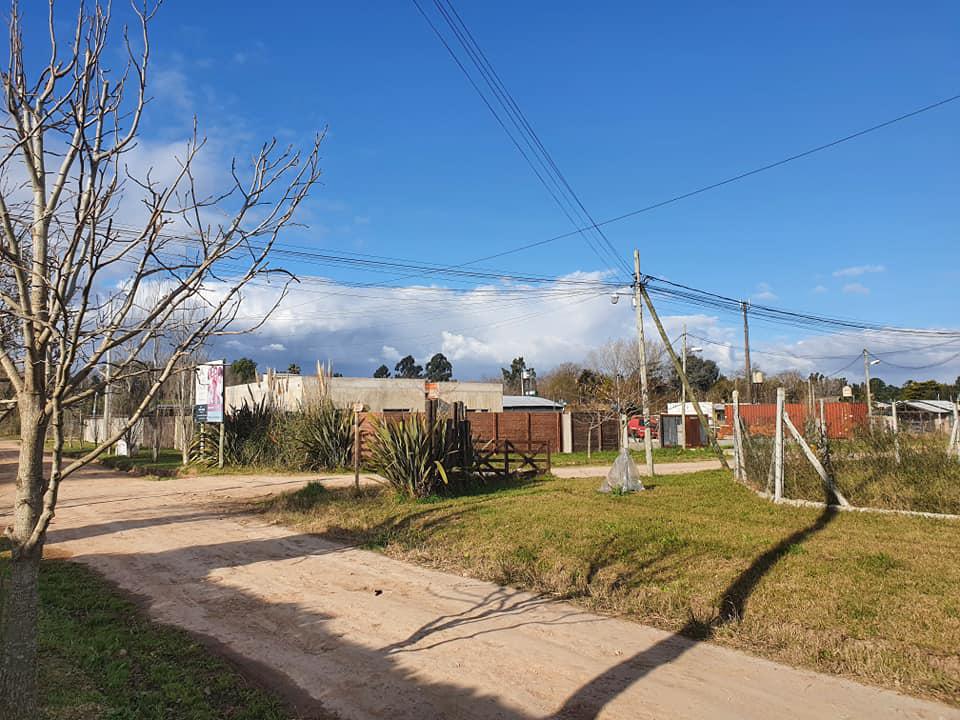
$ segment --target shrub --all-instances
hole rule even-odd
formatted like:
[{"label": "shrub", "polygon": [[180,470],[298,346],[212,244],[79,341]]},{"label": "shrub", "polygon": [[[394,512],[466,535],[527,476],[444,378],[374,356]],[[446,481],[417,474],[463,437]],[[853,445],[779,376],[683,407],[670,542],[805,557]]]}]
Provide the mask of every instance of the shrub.
[{"label": "shrub", "polygon": [[394,489],[408,497],[421,499],[434,495],[450,482],[450,471],[456,470],[456,449],[447,424],[443,419],[429,425],[423,416],[416,415],[403,420],[391,422],[383,420],[376,423],[371,439],[371,465]]},{"label": "shrub", "polygon": [[290,422],[297,425],[295,433],[297,446],[301,454],[300,464],[303,470],[328,470],[350,466],[353,450],[353,420],[351,411],[337,408],[328,399],[319,403],[305,407],[297,417]]}]

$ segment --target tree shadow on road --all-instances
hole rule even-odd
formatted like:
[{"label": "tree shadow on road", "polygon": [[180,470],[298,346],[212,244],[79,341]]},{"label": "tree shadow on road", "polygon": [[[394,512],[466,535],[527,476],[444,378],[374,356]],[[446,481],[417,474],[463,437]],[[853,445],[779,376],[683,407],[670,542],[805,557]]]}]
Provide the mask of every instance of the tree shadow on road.
[{"label": "tree shadow on road", "polygon": [[822,530],[834,519],[838,512],[836,508],[828,505],[811,525],[789,535],[756,558],[751,565],[729,584],[721,597],[719,614],[710,621],[706,622],[693,618],[678,632],[610,668],[579,688],[552,718],[568,720],[589,720],[597,717],[607,704],[658,667],[671,663],[700,642],[711,639],[719,628],[732,622],[739,622],[744,617],[748,600],[759,583],[791,549]]},{"label": "tree shadow on road", "polygon": [[[403,660],[403,653],[428,634],[443,633],[442,641],[418,650],[428,651],[445,643],[466,640],[486,632],[508,631],[526,623],[524,619],[549,601],[505,588],[479,597],[472,586],[478,581],[465,580],[462,597],[443,598],[464,603],[465,610],[456,617],[432,619],[405,639],[386,647],[369,646],[350,640],[341,623],[354,620],[332,616],[290,585],[290,577],[302,573],[303,582],[323,582],[322,577],[298,564],[312,556],[333,555],[350,549],[310,534],[287,537],[192,546],[152,553],[114,554],[77,554],[72,557],[111,577],[123,577],[122,588],[142,600],[162,622],[170,622],[198,635],[273,690],[281,692],[304,718],[331,718],[349,706],[360,716],[534,720],[532,716],[507,705],[497,696],[471,687],[473,676],[464,668],[464,682],[457,682],[455,669],[445,681],[427,680],[420,669]],[[392,593],[387,577],[380,587],[360,586],[346,590],[355,606],[370,605],[365,615],[373,623],[391,623],[391,615],[406,599]],[[590,620],[588,613],[574,612],[568,617],[550,619],[552,624]],[[234,574],[231,570],[256,565],[265,569],[264,574]],[[497,621],[503,615],[516,620],[507,627]],[[529,623],[544,624],[543,618],[531,617]],[[517,677],[518,688],[523,688],[524,678]],[[282,602],[268,595],[283,594]],[[304,568],[290,573],[290,565]],[[303,602],[287,600],[301,595]]]}]

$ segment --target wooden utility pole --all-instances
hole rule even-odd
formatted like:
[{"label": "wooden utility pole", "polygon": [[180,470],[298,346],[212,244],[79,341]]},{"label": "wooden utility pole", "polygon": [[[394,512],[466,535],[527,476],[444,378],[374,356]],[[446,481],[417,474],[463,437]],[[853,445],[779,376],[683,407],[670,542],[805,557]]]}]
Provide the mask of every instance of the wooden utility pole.
[{"label": "wooden utility pole", "polygon": [[657,328],[675,370],[678,374],[688,395],[692,401],[697,415],[702,425],[706,430],[710,443],[718,457],[723,468],[727,470],[731,470],[724,453],[717,442],[715,431],[710,425],[701,408],[696,395],[690,385],[687,377],[659,317],[643,284],[639,283],[639,288],[642,298],[646,305]]},{"label": "wooden utility pole", "polygon": [[870,373],[869,369],[870,365],[869,352],[865,347],[863,350],[864,365],[865,381],[865,393],[868,417],[872,418],[873,414],[871,389],[870,384]]},{"label": "wooden utility pole", "polygon": [[[684,385],[682,383],[681,390],[681,437],[682,447],[685,451],[687,447],[686,426],[686,409],[687,399]],[[686,376],[687,364],[687,326],[684,322],[682,337],[682,367],[684,376]]]},{"label": "wooden utility pole", "polygon": [[747,385],[747,399],[748,403],[754,403],[752,371],[750,355],[749,334],[748,319],[747,315],[748,301],[741,301],[741,306],[743,318],[744,341],[745,377]]},{"label": "wooden utility pole", "polygon": [[652,477],[655,473],[652,449],[652,423],[648,384],[648,374],[643,321],[643,308],[640,294],[641,280],[640,270],[639,251],[635,249],[634,254],[634,302],[638,341],[638,346],[641,369],[641,402],[645,425],[643,426],[645,459],[648,475]]}]

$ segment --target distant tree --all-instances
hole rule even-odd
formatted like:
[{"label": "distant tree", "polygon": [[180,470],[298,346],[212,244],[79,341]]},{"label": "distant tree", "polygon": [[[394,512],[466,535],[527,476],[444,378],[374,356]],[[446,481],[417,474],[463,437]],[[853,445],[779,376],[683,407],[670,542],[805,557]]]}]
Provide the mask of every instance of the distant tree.
[{"label": "distant tree", "polygon": [[375,371],[373,375],[374,378],[390,378],[390,370],[385,364],[381,364]]},{"label": "distant tree", "polygon": [[256,381],[257,377],[257,364],[254,360],[244,357],[233,361],[229,367],[229,380],[231,385],[252,383]]},{"label": "distant tree", "polygon": [[578,390],[578,402],[582,404],[592,399],[595,395],[602,381],[602,376],[597,372],[588,368],[584,368],[580,373],[576,381]]},{"label": "distant tree", "polygon": [[398,362],[395,366],[395,377],[407,379],[418,379],[423,377],[423,368],[415,360],[412,355],[407,355]]},{"label": "distant tree", "polygon": [[290,363],[286,371],[289,374],[298,375],[301,373],[301,369],[299,365],[295,363]]},{"label": "distant tree", "polygon": [[[689,353],[687,357],[687,375],[690,383],[695,392],[705,393],[720,379],[721,375],[718,365],[712,360],[703,358],[697,354]],[[680,391],[681,383],[678,375],[674,369],[672,373],[672,386],[676,393]]]},{"label": "distant tree", "polygon": [[730,402],[732,399],[732,394],[736,387],[734,381],[721,375],[719,379],[714,384],[706,393],[706,400],[713,402]]},{"label": "distant tree", "polygon": [[[513,394],[517,395],[521,393],[522,385],[521,380],[524,372],[528,370],[524,358],[521,356],[512,360],[510,368],[502,368],[501,371],[505,394]],[[534,380],[535,376],[530,379]]]},{"label": "distant tree", "polygon": [[538,390],[541,396],[556,400],[563,400],[569,403],[576,403],[578,396],[578,378],[583,369],[581,365],[571,362],[564,362],[549,371],[538,379]]},{"label": "distant tree", "polygon": [[452,365],[448,359],[441,353],[436,353],[428,362],[426,368],[426,378],[433,382],[443,382],[451,380],[452,376]]},{"label": "distant tree", "polygon": [[947,397],[951,394],[945,391],[949,386],[942,385],[935,380],[919,381],[908,380],[904,385],[900,394],[900,398],[904,400],[930,400]]}]

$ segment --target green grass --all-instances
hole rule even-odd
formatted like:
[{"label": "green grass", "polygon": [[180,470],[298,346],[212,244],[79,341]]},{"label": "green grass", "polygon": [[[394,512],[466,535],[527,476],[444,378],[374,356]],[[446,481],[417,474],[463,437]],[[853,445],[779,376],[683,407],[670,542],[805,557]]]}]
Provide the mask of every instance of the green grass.
[{"label": "green grass", "polygon": [[316,484],[261,505],[275,521],[340,540],[362,543],[395,557],[570,599],[597,611],[617,614],[790,663],[960,704],[960,524],[948,521],[853,513],[823,514],[820,510],[773,505],[733,482],[725,471],[657,477],[648,491],[619,497],[597,493],[599,479],[541,479],[510,487],[493,487],[466,497],[403,501],[386,489],[368,488],[356,499],[349,489],[325,489]]},{"label": "green grass", "polygon": [[[92,571],[79,565],[60,560],[44,560],[41,571],[40,658],[39,680],[44,716],[50,720],[163,720],[169,718],[189,718],[193,720],[279,720],[294,716],[279,699],[250,684],[244,677],[185,633],[150,622],[138,608]],[[0,576],[5,574],[10,554],[0,554]]]},{"label": "green grass", "polygon": [[[158,453],[158,458],[154,462],[151,448],[142,448],[134,456],[120,456],[103,454],[95,461],[107,467],[123,471],[135,469],[145,474],[154,474],[162,476],[174,476],[182,470],[182,456],[179,450],[168,448],[161,448]],[[95,447],[92,443],[84,442],[80,444],[67,443],[64,448],[64,456],[73,458],[81,456]]]},{"label": "green grass", "polygon": [[[668,463],[715,459],[716,455],[711,448],[686,448],[670,447],[668,448],[654,448],[653,452],[655,463]],[[586,451],[570,453],[556,453],[551,456],[551,462],[554,467],[601,464],[611,464],[617,457],[619,451],[594,451],[588,459]],[[636,462],[645,462],[645,455],[643,450],[630,450],[631,456]]]},{"label": "green grass", "polygon": [[[938,435],[912,435],[904,433],[899,439],[899,463],[893,436],[888,433],[876,432],[848,441],[831,441],[829,446],[831,462],[837,487],[850,503],[856,506],[950,514],[960,514],[960,461],[946,452],[946,437]],[[785,447],[784,491],[787,498],[823,501],[822,481],[799,447],[790,440]],[[753,437],[748,444],[747,469],[751,484],[758,489],[766,488],[773,439]]]}]

